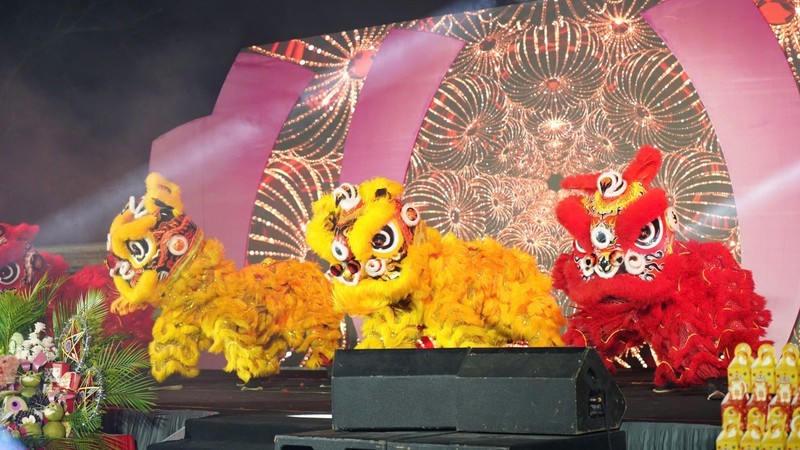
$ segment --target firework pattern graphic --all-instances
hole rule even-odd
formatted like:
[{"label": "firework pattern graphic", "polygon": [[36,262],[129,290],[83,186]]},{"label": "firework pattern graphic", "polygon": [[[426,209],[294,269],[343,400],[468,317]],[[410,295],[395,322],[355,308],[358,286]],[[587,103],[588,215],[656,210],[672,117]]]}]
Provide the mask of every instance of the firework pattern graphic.
[{"label": "firework pattern graphic", "polygon": [[[491,236],[503,244],[535,255],[542,270],[548,273],[558,255],[570,249],[571,238],[555,219],[554,206],[563,195],[557,183],[565,175],[616,169],[627,163],[642,144],[654,145],[664,152],[665,162],[655,184],[666,190],[681,219],[680,239],[723,241],[738,257],[739,243],[735,204],[728,171],[709,118],[689,78],[670,51],[639,14],[660,0],[546,0],[537,2],[374,27],[249,48],[253,52],[301,64],[317,73],[284,123],[256,196],[249,238],[248,260],[251,264],[267,258],[313,258],[303,238],[312,203],[338,183],[345,137],[373,57],[391,29],[422,30],[464,40],[465,44],[438,89],[423,120],[408,167],[406,200],[418,205],[426,222],[440,230],[468,240]],[[799,0],[757,0],[757,4],[771,24],[797,77],[800,28]],[[566,299],[559,299],[567,312]]]}]

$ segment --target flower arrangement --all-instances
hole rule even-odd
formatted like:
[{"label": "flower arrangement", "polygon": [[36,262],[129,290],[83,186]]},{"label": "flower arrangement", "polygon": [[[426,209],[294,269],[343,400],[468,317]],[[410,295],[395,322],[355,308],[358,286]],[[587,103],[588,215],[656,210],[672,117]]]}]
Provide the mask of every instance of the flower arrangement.
[{"label": "flower arrangement", "polygon": [[102,324],[108,312],[102,292],[90,291],[76,302],[68,302],[70,306],[56,305],[50,318],[45,317],[49,303],[61,282],[49,282],[45,277],[31,289],[0,292],[0,390],[0,422],[11,435],[30,448],[108,448],[108,440],[101,432],[101,417],[108,406],[124,407],[144,412],[150,411],[155,397],[149,389],[153,383],[147,372],[149,366],[146,350],[136,346],[124,345],[119,338],[102,333]]}]

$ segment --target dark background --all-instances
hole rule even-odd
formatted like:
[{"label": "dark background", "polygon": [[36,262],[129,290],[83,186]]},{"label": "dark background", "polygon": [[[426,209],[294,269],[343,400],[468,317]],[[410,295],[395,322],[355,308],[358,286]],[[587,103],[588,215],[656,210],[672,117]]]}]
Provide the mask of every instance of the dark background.
[{"label": "dark background", "polygon": [[278,0],[274,1],[236,0],[203,0],[21,1],[1,0],[0,5],[0,223],[39,223],[41,230],[34,243],[38,246],[105,241],[108,226],[129,196],[143,194],[151,141],[183,123],[210,114],[227,72],[241,47],[443,14],[510,4],[514,1],[374,0]]}]

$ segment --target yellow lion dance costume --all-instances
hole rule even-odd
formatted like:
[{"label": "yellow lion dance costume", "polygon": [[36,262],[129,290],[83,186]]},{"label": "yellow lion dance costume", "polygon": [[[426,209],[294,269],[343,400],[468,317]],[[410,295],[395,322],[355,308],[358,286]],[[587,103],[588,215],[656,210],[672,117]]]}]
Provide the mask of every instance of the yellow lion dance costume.
[{"label": "yellow lion dance costume", "polygon": [[160,382],[175,371],[188,378],[200,373],[197,365],[200,351],[223,353],[227,361],[226,371],[235,371],[243,381],[277,372],[282,360],[289,351],[306,352],[305,366],[313,368],[330,361],[341,337],[341,315],[334,312],[330,302],[331,284],[314,263],[291,260],[277,262],[269,260],[237,270],[232,262],[225,259],[223,245],[216,239],[203,240],[201,230],[184,214],[179,188],[155,172],[147,176],[145,197],[137,205],[133,198],[111,225],[109,237],[109,267],[120,296],[111,308],[123,314],[146,302],[162,310],[154,325],[152,341],[149,346],[153,376]]},{"label": "yellow lion dance costume", "polygon": [[399,183],[376,177],[357,186],[345,184],[315,202],[313,217],[307,226],[307,240],[312,249],[331,264],[329,271],[334,280],[333,297],[336,310],[352,315],[365,316],[359,348],[446,347],[561,346],[560,329],[565,322],[559,307],[550,295],[551,285],[549,278],[539,272],[534,258],[520,251],[507,249],[489,238],[466,243],[451,235],[443,236],[437,231],[424,225],[416,209],[400,200],[404,188]]}]

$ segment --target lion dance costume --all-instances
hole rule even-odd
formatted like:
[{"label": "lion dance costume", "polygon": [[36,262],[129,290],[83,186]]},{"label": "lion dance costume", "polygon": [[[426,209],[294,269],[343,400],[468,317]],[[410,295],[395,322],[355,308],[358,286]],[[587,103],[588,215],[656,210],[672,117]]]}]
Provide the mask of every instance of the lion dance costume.
[{"label": "lion dance costume", "polygon": [[[0,291],[32,288],[47,273],[51,280],[65,275],[70,267],[62,256],[36,250],[32,243],[39,230],[39,226],[24,223],[17,225],[0,223]],[[90,290],[100,290],[109,304],[118,295],[108,271],[103,264],[91,266],[86,266],[76,273],[66,278],[58,290],[54,302],[48,305],[49,317],[57,304],[74,302]],[[132,338],[139,343],[145,345],[151,340],[149,331],[152,327],[152,308],[144,308],[133,312],[123,321],[119,315],[109,312],[102,326],[107,332],[123,334]]]},{"label": "lion dance costume", "polygon": [[363,317],[362,339],[357,348],[448,347],[528,345],[533,346],[561,346],[560,328],[565,322],[558,305],[550,295],[551,284],[549,278],[539,272],[534,257],[519,251],[506,249],[490,239],[465,243],[452,235],[444,236],[425,225],[414,207],[399,200],[404,189],[399,183],[379,178],[355,186],[346,183],[314,204],[314,215],[307,228],[307,240],[312,249],[331,264],[329,271],[334,280],[333,296],[336,310]]},{"label": "lion dance costume", "polygon": [[669,206],[666,191],[649,186],[661,167],[661,153],[655,149],[643,146],[625,171],[571,176],[561,181],[562,188],[582,190],[587,196],[575,195],[563,199],[557,206],[557,218],[574,238],[573,253],[560,255],[553,270],[554,286],[564,291],[576,307],[563,339],[570,346],[595,346],[610,369],[614,371],[614,361],[626,365],[622,358],[634,356],[645,362],[643,350],[648,345],[656,366],[654,382],[658,386],[685,386],[702,384],[707,380],[723,376],[737,343],[746,342],[756,349],[771,319],[763,298],[755,293],[751,272],[742,269],[725,246],[719,243],[675,242],[674,232],[678,224],[677,213]]},{"label": "lion dance costume", "polygon": [[149,347],[153,375],[159,382],[175,372],[188,377],[197,376],[200,351],[223,353],[227,361],[226,371],[235,371],[243,381],[277,372],[288,351],[306,352],[303,365],[312,369],[331,360],[341,337],[340,316],[335,313],[330,302],[331,284],[313,263],[290,260],[277,262],[269,260],[237,270],[232,261],[224,259],[223,245],[216,239],[204,239],[201,231],[184,212],[179,187],[153,172],[146,179],[146,194],[138,205],[133,198],[112,223],[109,236],[111,253],[107,260],[120,296],[113,308],[123,313],[136,305],[147,303],[162,310],[153,327],[153,339]]}]

